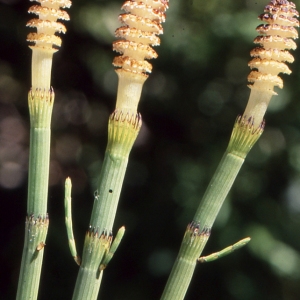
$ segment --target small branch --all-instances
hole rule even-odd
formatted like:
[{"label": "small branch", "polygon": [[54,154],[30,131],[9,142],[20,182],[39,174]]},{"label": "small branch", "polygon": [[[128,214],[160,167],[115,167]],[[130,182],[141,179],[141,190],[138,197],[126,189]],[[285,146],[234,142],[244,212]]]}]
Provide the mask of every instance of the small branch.
[{"label": "small branch", "polygon": [[72,255],[76,263],[80,266],[81,260],[77,253],[75,240],[74,238],[72,221],[71,200],[71,192],[72,186],[71,179],[68,177],[65,182],[65,197],[64,201],[65,209],[65,222],[67,231],[69,247]]},{"label": "small branch", "polygon": [[229,254],[230,254],[236,250],[237,250],[246,245],[251,239],[250,237],[247,237],[230,246],[229,246],[218,252],[213,253],[207,256],[203,256],[199,258],[198,257],[198,262],[202,263],[209,262],[216,260],[220,258]]},{"label": "small branch", "polygon": [[125,227],[123,225],[118,231],[116,236],[111,246],[107,252],[106,253],[101,263],[100,264],[99,270],[101,271],[105,269],[115,253],[115,252],[119,246],[120,243],[124,235],[125,231]]}]

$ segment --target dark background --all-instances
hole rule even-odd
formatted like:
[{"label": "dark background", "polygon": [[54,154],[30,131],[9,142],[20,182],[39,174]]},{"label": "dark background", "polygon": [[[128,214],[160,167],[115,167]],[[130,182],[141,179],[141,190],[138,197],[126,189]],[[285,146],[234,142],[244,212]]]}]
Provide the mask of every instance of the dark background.
[{"label": "dark background", "polygon": [[[159,57],[152,61],[153,72],[145,84],[139,108],[143,118],[143,126],[132,152],[122,192],[114,230],[125,224],[126,233],[119,249],[105,272],[99,298],[112,300],[159,299],[176,255],[186,226],[191,220],[208,183],[226,148],[235,118],[244,111],[250,91],[247,87],[249,52],[254,46],[255,27],[261,23],[257,18],[268,1],[256,0],[209,0],[171,0],[160,46],[156,47]],[[292,75],[282,75],[285,87],[272,101],[267,113],[265,132],[250,153],[217,219],[204,254],[219,250],[246,236],[251,236],[252,240],[248,246],[224,258],[197,268],[186,299],[295,300],[300,298],[300,104],[300,51],[294,51],[296,62],[291,65]],[[39,299],[71,299],[78,269],[69,252],[64,222],[63,189],[65,177],[70,176],[73,182],[73,221],[78,250],[81,254],[84,235],[88,226],[97,178],[106,147],[108,114],[113,111],[116,97],[117,77],[111,64],[115,54],[111,49],[115,29],[120,26],[117,19],[123,1],[76,0],[69,11],[71,21],[65,23],[68,29],[59,52],[54,55],[52,81],[56,94],[52,123],[51,167],[48,211],[50,215],[50,226],[46,244]],[[28,15],[29,1],[13,0],[0,0],[0,223],[1,258],[0,265],[0,299],[15,299],[24,235],[29,135],[29,120],[27,104],[27,93],[30,87],[31,50],[27,47],[26,36],[30,31],[24,24],[33,17]]]}]

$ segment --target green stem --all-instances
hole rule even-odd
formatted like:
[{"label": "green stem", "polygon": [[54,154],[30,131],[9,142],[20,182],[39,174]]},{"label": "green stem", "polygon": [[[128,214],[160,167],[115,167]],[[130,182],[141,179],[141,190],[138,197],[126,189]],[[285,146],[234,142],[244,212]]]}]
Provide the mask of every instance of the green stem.
[{"label": "green stem", "polygon": [[194,217],[194,221],[201,223],[201,227],[206,227],[211,228],[220,209],[227,195],[230,190],[239,171],[244,161],[244,159],[240,157],[227,152],[226,152],[221,160],[217,169],[213,177],[210,182],[208,187],[203,197],[201,205],[199,205]]},{"label": "green stem", "polygon": [[174,264],[171,272],[165,289],[161,299],[183,299],[185,295],[195,269],[197,261],[194,257],[198,257],[199,249],[204,246],[210,234],[210,230],[206,229],[199,233],[199,223],[193,222],[188,225],[186,230],[184,236],[177,258]]},{"label": "green stem", "polygon": [[[99,236],[112,237],[112,228],[114,221],[124,178],[130,151],[139,131],[141,124],[140,115],[134,115],[124,114],[121,112],[115,111],[110,117],[108,129],[108,143],[103,164],[100,175],[98,188],[95,194],[94,204],[90,224],[88,235],[93,237],[99,239]],[[100,279],[99,272],[102,274],[102,262],[106,260],[105,257],[109,252],[109,245],[105,252],[105,255],[99,258],[99,253],[103,251],[103,244],[99,243],[97,247],[93,247],[94,239],[86,239],[82,260],[73,296],[73,300],[86,299],[92,300],[97,298],[101,281]]]},{"label": "green stem", "polygon": [[30,133],[30,145],[29,168],[28,188],[28,192],[27,211],[28,215],[34,214],[36,216],[45,216],[47,212],[47,198],[48,192],[49,170],[50,142],[50,134],[51,136],[50,128],[31,128]]},{"label": "green stem", "polygon": [[38,290],[41,270],[43,257],[44,247],[44,242],[46,238],[48,227],[49,222],[47,217],[43,218],[27,217],[25,227],[25,240],[20,273],[17,296],[16,299],[18,300],[31,299],[37,299]]},{"label": "green stem", "polygon": [[86,234],[83,253],[82,261],[79,272],[77,280],[81,284],[76,284],[73,299],[89,299],[97,299],[100,284],[102,279],[103,273],[99,268],[99,263],[102,259],[105,254],[105,250],[109,247],[112,237],[104,234],[99,237],[98,233],[90,231]]},{"label": "green stem", "polygon": [[[101,282],[103,275],[103,270],[100,274],[98,278],[94,278],[96,273],[97,273],[98,269],[98,268],[92,269],[94,268],[90,268],[86,269],[86,267],[84,272],[79,272],[78,276],[77,281],[80,282],[80,285],[76,284],[73,296],[73,299],[97,299]],[[90,278],[93,278],[93,279],[94,280],[90,280]],[[80,270],[84,268],[82,266]]]},{"label": "green stem", "polygon": [[[197,261],[203,250],[209,237],[212,226],[230,189],[231,188],[247,154],[263,132],[263,124],[257,129],[253,129],[253,122],[251,118],[247,120],[243,118],[239,117],[236,122],[233,131],[228,147],[213,177],[210,182],[201,202],[197,210],[192,223],[189,225],[184,237],[180,251],[173,267],[162,296],[160,300],[183,300],[191,280]],[[195,244],[191,242],[186,243],[187,232],[192,229],[194,233],[202,242]],[[192,254],[187,255],[188,251],[182,251],[182,247],[195,248]]]},{"label": "green stem", "polygon": [[17,300],[31,299],[32,300],[37,299],[42,263],[44,248],[49,222],[47,212],[47,199],[48,189],[49,167],[50,145],[50,126],[52,110],[54,99],[54,95],[53,91],[43,92],[39,90],[29,93],[29,106],[31,126],[29,164],[28,198],[27,201],[27,214],[25,228],[25,237],[19,281],[17,295]]},{"label": "green stem", "polygon": [[121,191],[122,185],[126,170],[128,162],[128,157],[119,157],[113,154],[110,154],[107,150],[104,160],[100,175],[99,186],[98,190],[95,194],[94,205],[90,222],[90,226],[100,231],[98,232],[106,231],[110,231],[112,227],[115,217]]}]

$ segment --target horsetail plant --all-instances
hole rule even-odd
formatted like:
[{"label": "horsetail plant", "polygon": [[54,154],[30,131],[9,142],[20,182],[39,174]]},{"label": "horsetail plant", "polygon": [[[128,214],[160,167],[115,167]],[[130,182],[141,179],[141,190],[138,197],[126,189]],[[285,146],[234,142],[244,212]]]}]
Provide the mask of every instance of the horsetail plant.
[{"label": "horsetail plant", "polygon": [[61,44],[61,39],[55,35],[56,32],[63,33],[67,30],[64,25],[56,20],[58,19],[69,20],[68,14],[59,8],[71,7],[71,1],[67,0],[35,0],[42,5],[34,5],[29,8],[29,13],[33,13],[39,16],[39,18],[34,18],[27,23],[27,27],[33,27],[37,29],[37,33],[30,33],[27,37],[27,41],[31,42],[32,56],[32,87],[28,95],[28,99],[30,118],[30,142],[29,169],[27,211],[25,226],[25,237],[17,295],[17,299],[37,299],[41,270],[45,243],[49,222],[47,211],[47,203],[49,168],[50,144],[50,127],[52,111],[54,100],[54,90],[50,87],[52,60],[53,54]]},{"label": "horsetail plant", "polygon": [[[210,261],[222,256],[234,250],[234,246],[226,248],[219,253],[210,255],[208,259],[200,256],[210,235],[212,226],[227,195],[248,153],[262,134],[264,127],[263,118],[272,95],[276,94],[273,90],[274,86],[283,87],[283,81],[277,76],[280,72],[289,74],[291,72],[284,62],[293,62],[293,57],[286,49],[296,49],[296,44],[292,39],[299,37],[294,27],[300,25],[295,16],[299,17],[294,3],[284,0],[272,0],[265,8],[264,13],[259,16],[260,20],[267,22],[267,24],[261,25],[256,28],[260,35],[253,42],[261,45],[250,52],[254,58],[249,62],[250,69],[258,69],[251,72],[248,78],[251,90],[249,100],[243,116],[239,116],[235,123],[228,147],[207,189],[192,221],[187,227],[180,249],[162,296],[160,300],[180,300],[184,298],[196,266],[197,262]],[[243,246],[244,242],[240,241],[238,247]]]},{"label": "horsetail plant", "polygon": [[115,111],[110,115],[108,125],[108,141],[102,168],[100,173],[98,187],[95,193],[93,208],[88,231],[85,238],[82,260],[73,296],[73,300],[86,299],[92,300],[97,298],[104,269],[115,251],[124,233],[124,226],[120,229],[112,245],[112,231],[122,186],[128,162],[129,154],[142,124],[141,117],[137,110],[144,82],[148,77],[147,73],[151,72],[152,66],[145,59],[157,58],[157,54],[151,46],[160,45],[160,39],[156,36],[163,33],[161,23],[165,21],[165,12],[168,7],[168,0],[144,0],[142,1],[126,1],[121,8],[126,12],[120,15],[119,19],[123,25],[115,31],[116,37],[121,38],[113,43],[113,49],[121,54],[113,60],[119,80]]}]

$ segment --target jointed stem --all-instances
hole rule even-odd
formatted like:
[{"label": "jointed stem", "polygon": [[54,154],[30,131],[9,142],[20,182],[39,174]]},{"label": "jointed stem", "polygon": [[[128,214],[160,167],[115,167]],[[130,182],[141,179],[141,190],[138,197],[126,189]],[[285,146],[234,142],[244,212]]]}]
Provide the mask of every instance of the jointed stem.
[{"label": "jointed stem", "polygon": [[[200,205],[195,215],[193,223],[198,224],[199,232],[198,238],[201,239],[201,243],[197,244],[194,253],[187,258],[186,251],[184,252],[180,249],[179,253],[171,272],[163,294],[160,300],[180,300],[184,298],[192,277],[198,258],[201,254],[205,246],[209,236],[210,230],[217,215],[244,161],[245,160],[229,153],[225,153],[211,181]],[[202,237],[206,235],[206,239]],[[182,244],[182,248],[184,244],[184,240]],[[205,231],[208,234],[204,235]]]},{"label": "jointed stem", "polygon": [[[258,139],[262,132],[262,126],[254,131],[251,119],[247,120],[239,117],[235,124],[231,138],[227,149],[214,175],[209,184],[192,222],[188,227],[185,233],[180,251],[174,265],[163,293],[161,300],[182,300],[188,288],[197,261],[203,250],[210,235],[210,231],[222,205],[242,165],[247,154]],[[190,236],[190,241],[186,242],[188,236]],[[194,235],[188,235],[191,230]],[[196,244],[194,240],[200,240]]]},{"label": "jointed stem", "polygon": [[[128,160],[129,153],[139,131],[141,124],[140,116],[125,114],[116,111],[112,115],[109,121],[109,136],[104,160],[99,179],[99,186],[95,194],[94,205],[90,222],[90,229],[86,236],[82,261],[76,283],[73,300],[86,299],[92,300],[97,298],[101,281],[103,270],[115,251],[115,246],[110,252],[110,245],[112,238],[112,228],[115,217]],[[99,238],[104,240],[107,239],[108,243],[98,243]],[[121,240],[119,237],[117,243]]]},{"label": "jointed stem", "polygon": [[33,300],[37,298],[44,249],[43,245],[45,244],[49,221],[47,213],[47,202],[48,188],[50,149],[50,126],[51,116],[54,99],[54,94],[52,90],[48,91],[37,91],[29,92],[29,106],[31,121],[30,150],[29,169],[27,212],[25,232],[25,238],[22,259],[17,296],[17,300],[31,299]]}]

